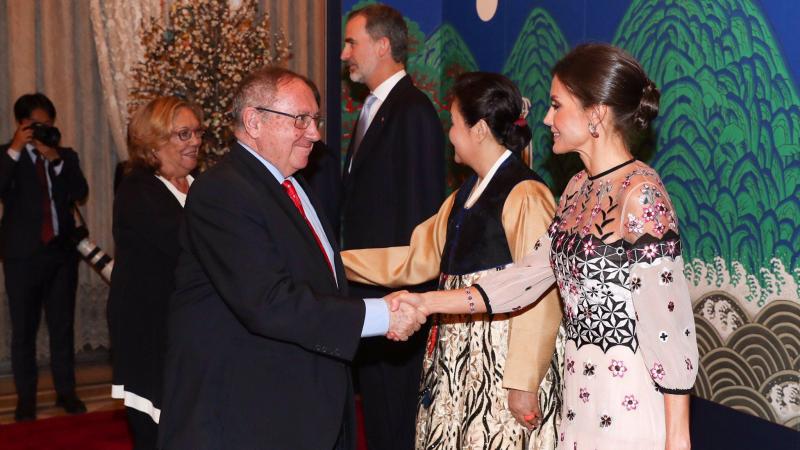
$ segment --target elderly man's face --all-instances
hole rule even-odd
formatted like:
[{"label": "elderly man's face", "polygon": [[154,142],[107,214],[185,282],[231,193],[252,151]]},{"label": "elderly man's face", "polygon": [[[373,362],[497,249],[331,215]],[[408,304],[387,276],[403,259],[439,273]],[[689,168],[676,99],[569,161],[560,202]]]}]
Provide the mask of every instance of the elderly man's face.
[{"label": "elderly man's face", "polygon": [[[290,176],[307,165],[314,142],[320,140],[321,136],[314,120],[306,129],[296,128],[292,117],[271,113],[262,113],[268,116],[264,119],[269,127],[268,131],[257,138],[258,151],[286,177]],[[287,83],[279,84],[275,102],[269,108],[292,115],[309,114],[315,116],[319,114],[319,108],[311,90],[302,80],[294,79]]]}]

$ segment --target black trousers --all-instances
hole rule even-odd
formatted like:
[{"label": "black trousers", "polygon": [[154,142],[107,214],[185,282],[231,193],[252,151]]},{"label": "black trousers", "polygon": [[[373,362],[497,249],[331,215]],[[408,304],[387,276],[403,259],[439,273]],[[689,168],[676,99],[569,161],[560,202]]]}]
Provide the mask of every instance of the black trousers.
[{"label": "black trousers", "polygon": [[75,390],[74,361],[74,317],[77,276],[78,254],[61,246],[52,245],[45,247],[31,258],[4,260],[3,264],[12,330],[11,345],[12,366],[19,404],[35,406],[38,375],[36,360],[36,339],[42,311],[44,309],[50,342],[50,361],[56,391],[59,396],[73,395]]},{"label": "black trousers", "polygon": [[[429,322],[405,342],[394,342],[381,337],[376,337],[363,339],[355,362],[363,405],[365,433],[369,450],[414,450],[417,408],[422,365],[429,329]],[[380,297],[391,291],[355,284],[351,289],[351,295],[361,298]],[[412,290],[428,290],[435,289],[435,285],[428,284]]]},{"label": "black trousers", "polygon": [[126,415],[133,442],[133,450],[156,450],[158,426],[149,415],[130,407],[126,407]]}]

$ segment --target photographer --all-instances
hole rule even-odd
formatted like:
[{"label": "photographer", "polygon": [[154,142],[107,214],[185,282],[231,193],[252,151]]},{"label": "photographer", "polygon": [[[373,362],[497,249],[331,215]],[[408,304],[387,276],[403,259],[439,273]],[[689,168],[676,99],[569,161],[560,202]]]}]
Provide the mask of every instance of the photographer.
[{"label": "photographer", "polygon": [[43,93],[22,95],[13,105],[17,128],[11,143],[0,147],[0,194],[3,205],[2,225],[0,229],[0,254],[2,258],[12,329],[11,351],[13,372],[18,398],[15,416],[16,421],[36,419],[36,396],[38,372],[36,362],[36,337],[43,307],[50,338],[51,369],[57,396],[56,405],[73,414],[86,412],[85,406],[75,394],[73,327],[79,256],[70,238],[75,226],[71,209],[74,202],[84,200],[88,193],[88,186],[79,166],[78,154],[71,149],[59,147],[60,133],[53,125],[57,114],[53,104]]}]

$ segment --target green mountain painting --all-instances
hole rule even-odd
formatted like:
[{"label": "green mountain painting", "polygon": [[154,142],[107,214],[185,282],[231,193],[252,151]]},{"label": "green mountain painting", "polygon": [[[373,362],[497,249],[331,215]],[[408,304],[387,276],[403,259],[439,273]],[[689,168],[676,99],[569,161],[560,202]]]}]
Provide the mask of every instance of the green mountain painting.
[{"label": "green mountain painting", "polygon": [[[754,286],[748,300],[763,305],[770,293],[778,291],[786,280],[779,275],[785,268],[794,269],[795,281],[800,279],[800,100],[769,28],[759,10],[749,0],[690,1],[672,2],[640,0],[633,3],[619,26],[614,42],[638,58],[657,85],[662,86],[661,113],[656,123],[658,148],[652,163],[664,179],[679,214],[686,254],[713,266],[717,258],[724,260],[728,267],[706,272],[710,282],[721,285],[723,271],[731,272],[731,284],[746,283]],[[736,280],[733,261],[739,262],[752,279]]]}]

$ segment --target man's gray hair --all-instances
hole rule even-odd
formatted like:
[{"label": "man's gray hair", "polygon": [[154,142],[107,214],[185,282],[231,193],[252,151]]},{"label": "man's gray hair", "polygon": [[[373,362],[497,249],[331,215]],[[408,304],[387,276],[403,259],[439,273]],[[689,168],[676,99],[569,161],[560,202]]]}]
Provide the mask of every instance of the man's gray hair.
[{"label": "man's gray hair", "polygon": [[279,85],[287,83],[295,79],[299,79],[305,81],[305,77],[285,68],[270,66],[258,69],[246,76],[238,88],[233,98],[231,112],[235,120],[235,127],[238,128],[244,127],[242,113],[245,108],[258,106],[267,107],[271,106],[275,99]]}]

